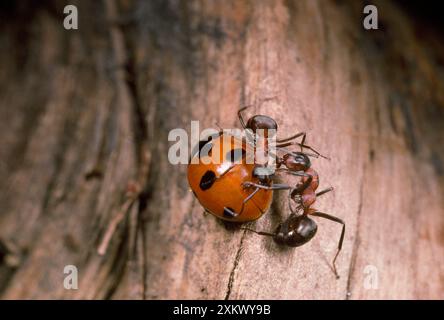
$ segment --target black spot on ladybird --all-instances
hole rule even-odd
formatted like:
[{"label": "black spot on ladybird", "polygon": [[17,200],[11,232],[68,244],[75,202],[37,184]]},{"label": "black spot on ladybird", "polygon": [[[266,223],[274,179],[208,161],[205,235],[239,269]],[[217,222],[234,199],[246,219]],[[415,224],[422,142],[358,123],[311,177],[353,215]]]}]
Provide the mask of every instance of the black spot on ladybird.
[{"label": "black spot on ladybird", "polygon": [[216,180],[216,175],[213,171],[209,170],[205,172],[205,173],[202,177],[199,185],[202,190],[208,190],[213,184]]}]

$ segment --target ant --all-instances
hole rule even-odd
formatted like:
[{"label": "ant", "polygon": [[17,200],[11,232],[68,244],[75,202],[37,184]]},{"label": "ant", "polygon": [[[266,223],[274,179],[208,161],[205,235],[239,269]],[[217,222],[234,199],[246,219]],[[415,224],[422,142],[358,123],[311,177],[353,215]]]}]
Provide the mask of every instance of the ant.
[{"label": "ant", "polygon": [[[246,134],[250,141],[256,142],[256,134],[262,131],[264,132],[264,137],[268,139],[268,131],[273,129],[273,132],[277,132],[278,128],[276,121],[272,118],[268,116],[264,115],[255,115],[251,117],[245,122],[243,115],[244,111],[253,106],[245,106],[238,111],[238,117],[241,124],[244,130],[246,130]],[[303,148],[308,149],[315,153],[317,158],[318,156],[328,159],[330,159],[322,155],[317,151],[311,147],[305,144],[306,136],[306,132],[299,132],[289,137],[282,139],[276,139],[276,148],[283,148],[292,145],[297,145],[301,147],[301,152]],[[296,138],[303,137],[300,143],[295,142],[290,140],[298,139]],[[254,137],[252,139],[252,132]]]},{"label": "ant", "polygon": [[[284,139],[277,140],[276,149],[288,152],[281,158],[276,155],[276,159],[277,169],[267,166],[268,163],[259,163],[255,161],[255,165],[252,173],[253,177],[257,178],[259,183],[247,182],[243,184],[245,188],[255,187],[255,190],[247,197],[243,201],[242,207],[239,213],[235,212],[229,208],[225,207],[224,210],[230,216],[235,217],[242,213],[244,206],[260,189],[273,190],[290,190],[291,186],[284,184],[277,184],[272,182],[276,172],[285,172],[296,176],[305,177],[304,184],[304,188],[310,184],[313,178],[310,174],[306,172],[311,166],[311,162],[308,155],[316,157],[320,156],[325,157],[311,147],[305,144],[306,132],[301,132]],[[238,112],[238,117],[242,127],[246,130],[247,138],[256,146],[259,139],[265,139],[265,154],[269,153],[268,137],[269,132],[276,132],[278,126],[275,120],[269,116],[261,115],[254,115],[245,122],[242,113],[251,106],[242,107]],[[301,146],[301,152],[291,152],[284,148],[292,144]],[[310,154],[302,152],[303,147],[313,151],[316,154]],[[301,136],[303,137],[301,143],[289,142]],[[234,167],[233,165],[224,172],[225,173]],[[263,137],[259,137],[259,133],[263,133]]]},{"label": "ant", "polygon": [[[248,228],[242,228],[249,231],[254,232],[260,235],[270,236],[274,239],[276,243],[293,247],[297,247],[303,245],[313,238],[317,231],[317,224],[308,215],[324,218],[342,224],[342,230],[338,245],[337,251],[332,262],[333,270],[335,275],[339,280],[339,276],[336,267],[336,260],[342,248],[345,232],[345,222],[339,218],[316,210],[312,207],[318,197],[333,190],[331,187],[316,193],[319,183],[319,178],[317,172],[311,168],[304,171],[309,175],[308,179],[306,176],[302,177],[302,181],[289,191],[289,205],[291,213],[289,217],[277,227],[274,233],[258,231]],[[299,205],[294,210],[291,203],[293,201]],[[296,213],[302,209],[302,214]]]},{"label": "ant", "polygon": [[[301,246],[313,238],[317,231],[317,223],[309,217],[309,215],[324,218],[342,224],[342,229],[336,254],[332,262],[333,271],[337,278],[339,278],[336,267],[336,260],[341,250],[345,233],[345,224],[343,220],[334,216],[318,211],[312,207],[318,197],[333,190],[333,188],[329,188],[316,193],[319,183],[319,176],[317,172],[311,168],[310,154],[302,152],[303,148],[308,149],[315,153],[313,156],[327,158],[311,147],[305,144],[306,132],[301,132],[287,138],[276,140],[276,148],[288,152],[281,157],[277,157],[277,167],[276,171],[283,171],[290,174],[302,177],[301,181],[293,188],[285,184],[274,184],[272,180],[275,170],[269,170],[262,164],[256,164],[253,170],[253,176],[258,177],[259,183],[245,182],[243,184],[245,188],[253,187],[257,188],[244,200],[244,204],[252,198],[260,189],[273,190],[289,190],[289,205],[291,213],[289,217],[279,225],[274,233],[266,232],[260,232],[247,228],[244,229],[266,236],[271,236],[279,244],[295,247]],[[245,122],[243,118],[242,114],[249,106],[241,108],[238,112],[238,115],[241,125],[247,132],[247,136],[256,144],[257,132],[263,130],[264,132],[264,138],[268,138],[268,130],[277,130],[278,126],[275,120],[270,117],[263,115],[255,115]],[[301,147],[301,152],[291,152],[284,148],[291,145],[297,145]],[[292,141],[302,136],[302,141],[299,143]],[[292,201],[299,205],[293,210]],[[268,151],[268,144],[265,144],[265,150]],[[251,131],[254,135],[254,139],[251,139]],[[302,214],[297,213],[302,209]]]}]

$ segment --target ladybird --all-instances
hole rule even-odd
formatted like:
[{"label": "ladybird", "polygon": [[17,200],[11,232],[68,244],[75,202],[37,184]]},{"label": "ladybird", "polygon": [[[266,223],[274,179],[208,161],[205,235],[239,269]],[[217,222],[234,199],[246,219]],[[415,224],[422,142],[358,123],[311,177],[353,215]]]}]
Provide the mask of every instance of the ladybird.
[{"label": "ladybird", "polygon": [[245,187],[246,183],[260,184],[259,179],[252,174],[256,164],[250,164],[247,160],[251,146],[242,139],[225,133],[220,133],[206,140],[200,142],[197,151],[192,154],[187,174],[190,187],[196,197],[205,210],[218,218],[229,221],[242,223],[259,219],[271,206],[273,190],[255,189]]}]

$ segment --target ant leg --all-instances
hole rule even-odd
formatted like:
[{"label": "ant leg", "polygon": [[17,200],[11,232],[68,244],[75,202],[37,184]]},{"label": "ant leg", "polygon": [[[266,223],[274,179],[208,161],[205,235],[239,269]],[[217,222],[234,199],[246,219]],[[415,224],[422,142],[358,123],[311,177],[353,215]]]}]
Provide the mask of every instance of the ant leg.
[{"label": "ant leg", "polygon": [[246,109],[251,107],[254,105],[249,105],[245,106],[238,110],[238,117],[242,127],[244,128],[242,129],[246,129],[246,125],[244,120],[242,114]]},{"label": "ant leg", "polygon": [[251,229],[247,227],[241,227],[242,230],[245,230],[256,233],[256,234],[265,236],[269,236],[273,237],[277,235],[274,233],[265,232],[261,231],[257,231],[253,229]]},{"label": "ant leg", "polygon": [[[278,168],[274,171],[279,172],[277,171],[285,172],[285,173],[301,177],[311,178],[312,180],[313,176],[303,171],[292,171],[286,168]],[[311,184],[311,179],[310,182]]]},{"label": "ant leg", "polygon": [[290,197],[292,197],[296,195],[301,194],[309,187],[312,182],[313,178],[313,175],[307,173],[302,171],[292,171],[288,169],[284,168],[281,168],[276,171],[282,171],[292,175],[303,177],[305,177],[308,179],[296,188],[291,189],[290,193]]},{"label": "ant leg", "polygon": [[316,196],[320,196],[326,193],[333,191],[335,189],[332,187],[330,187],[328,188],[316,193]]},{"label": "ant leg", "polygon": [[292,140],[296,139],[302,136],[302,139],[299,145],[301,149],[301,153],[303,150],[304,145],[305,147],[306,133],[307,132],[301,132],[287,138],[282,139],[278,139],[276,142],[277,144],[291,141]]},{"label": "ant leg", "polygon": [[276,142],[279,143],[287,142],[295,139],[300,137],[300,136],[304,137],[302,139],[302,145],[305,140],[306,134],[306,132],[300,132],[292,136],[282,139],[277,139]]},{"label": "ant leg", "polygon": [[310,150],[314,152],[317,155],[328,160],[330,160],[331,159],[323,155],[316,150],[310,146],[303,144],[295,142],[284,142],[286,143],[276,144],[277,149],[278,148],[286,147],[292,145],[297,145],[301,147],[301,148],[305,148]]},{"label": "ant leg", "polygon": [[275,172],[283,172],[294,175],[304,177],[309,177],[310,175],[301,170],[297,171],[291,171],[290,169],[286,168],[276,168]]},{"label": "ant leg", "polygon": [[[295,154],[294,151],[292,151],[283,147],[276,147],[276,149],[278,149],[286,153],[293,154]],[[317,154],[305,152],[303,152],[305,155],[310,156],[316,158],[317,158],[320,156]],[[277,158],[277,155],[273,153],[269,153],[272,155],[270,156],[276,156]]]},{"label": "ant leg", "polygon": [[341,251],[345,233],[345,222],[339,218],[332,216],[328,214],[316,211],[309,214],[320,217],[342,224],[342,230],[340,238],[338,245],[338,248],[335,256],[332,262],[333,268],[333,270],[337,278],[339,279],[339,276],[337,272],[336,265],[336,260],[340,252]]},{"label": "ant leg", "polygon": [[297,211],[301,210],[302,206],[299,204],[296,208],[296,209],[293,208],[292,203],[297,201],[293,200],[295,199],[292,199],[291,195],[292,195],[290,190],[288,197],[288,205],[290,209],[290,211],[292,214],[296,214]]},{"label": "ant leg", "polygon": [[267,190],[288,190],[292,187],[286,184],[273,184],[270,186],[261,185],[256,183],[250,182],[244,182],[243,185],[246,188],[254,186],[254,187]]}]

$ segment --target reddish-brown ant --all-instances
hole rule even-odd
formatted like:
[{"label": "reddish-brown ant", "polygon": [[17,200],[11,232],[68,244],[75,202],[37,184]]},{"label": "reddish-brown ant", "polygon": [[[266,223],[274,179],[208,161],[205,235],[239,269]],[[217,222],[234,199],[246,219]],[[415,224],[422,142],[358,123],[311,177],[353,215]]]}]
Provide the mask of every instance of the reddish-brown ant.
[{"label": "reddish-brown ant", "polygon": [[[317,230],[317,225],[308,215],[317,216],[337,222],[343,226],[337,252],[332,262],[334,274],[338,277],[335,262],[342,247],[345,231],[345,223],[339,218],[318,211],[312,207],[317,197],[332,190],[331,188],[316,193],[319,183],[319,178],[317,172],[311,168],[310,156],[326,158],[305,143],[306,135],[304,131],[284,139],[276,139],[276,150],[286,153],[281,157],[271,153],[275,150],[269,150],[268,140],[270,132],[275,134],[278,126],[275,120],[265,115],[254,115],[245,122],[242,114],[246,107],[239,110],[238,115],[241,125],[246,131],[247,142],[253,145],[255,149],[258,145],[258,139],[265,143],[264,152],[276,157],[276,166],[272,166],[267,162],[255,162],[252,170],[252,176],[256,182],[250,181],[241,182],[245,189],[255,188],[241,203],[240,210],[236,212],[228,206],[223,207],[224,218],[230,218],[234,221],[238,221],[244,210],[245,205],[261,190],[289,190],[290,216],[278,226],[275,232],[260,232],[247,228],[246,229],[267,236],[271,236],[277,243],[293,247],[301,246],[313,238]],[[301,177],[301,181],[293,187],[287,184],[277,184],[272,182],[276,172],[282,172]],[[293,152],[284,148],[295,144],[301,147],[301,152]],[[216,178],[221,179],[231,170],[236,167],[234,163]],[[302,143],[291,141],[302,136]],[[314,154],[302,152],[303,148],[311,150]],[[292,203],[297,203],[297,208],[293,209]]]},{"label": "reddish-brown ant", "polygon": [[[297,152],[289,152],[281,158],[276,156],[277,169],[265,163],[257,163],[255,160],[255,165],[252,174],[253,177],[257,178],[259,183],[247,182],[243,183],[245,188],[255,187],[255,190],[244,199],[242,205],[240,212],[236,212],[228,207],[223,208],[226,215],[234,218],[241,214],[245,204],[254,197],[254,196],[260,189],[273,190],[288,190],[293,188],[287,184],[277,184],[272,182],[276,171],[282,171],[296,176],[305,177],[309,184],[312,178],[305,171],[309,169],[311,165],[311,161],[308,157],[309,153]],[[254,115],[245,122],[242,114],[249,106],[241,108],[238,112],[238,117],[242,126],[246,131],[247,138],[256,148],[257,144],[257,139],[265,138],[265,145],[264,152],[268,155],[269,152],[268,137],[269,132],[276,132],[278,126],[275,120],[269,116],[261,115]],[[291,145],[299,145],[301,149],[306,148],[315,152],[310,156],[323,156],[318,152],[309,146],[304,144],[306,135],[304,131],[285,139],[277,140],[276,149],[279,150],[287,151],[284,147]],[[302,143],[288,142],[301,136],[303,137]],[[236,165],[234,164],[228,168],[224,174],[233,168]],[[262,132],[263,136],[259,137]]]},{"label": "reddish-brown ant", "polygon": [[[265,136],[268,137],[267,133],[270,129],[277,133],[278,127],[276,121],[272,118],[268,116],[264,115],[255,115],[251,117],[245,122],[243,117],[243,113],[246,109],[252,106],[245,106],[238,111],[238,117],[240,122],[242,126],[246,131],[247,137],[251,137],[251,132],[255,135],[258,131],[263,130]],[[305,144],[306,136],[306,132],[299,132],[289,137],[282,139],[276,139],[276,148],[282,148],[293,145],[297,145],[303,148],[309,149],[313,152],[318,156],[328,159],[328,158],[322,155],[317,151],[311,147]],[[303,137],[300,143],[295,142],[290,140],[294,140],[300,137]]]},{"label": "reddish-brown ant", "polygon": [[[317,172],[311,168],[304,170],[308,177],[304,176],[301,182],[289,191],[289,205],[291,213],[289,217],[277,227],[274,233],[266,232],[261,232],[248,228],[243,228],[261,235],[270,236],[279,244],[295,247],[301,246],[313,238],[317,230],[317,225],[308,215],[320,217],[342,224],[342,229],[336,254],[332,262],[333,271],[338,279],[339,277],[336,267],[336,260],[341,250],[345,233],[345,224],[343,220],[334,216],[318,211],[312,207],[317,197],[333,190],[333,188],[328,188],[316,193],[316,190],[319,184],[319,178]],[[295,210],[292,206],[292,201],[298,205]],[[297,213],[302,209],[302,214]]]},{"label": "reddish-brown ant", "polygon": [[[313,156],[320,156],[326,158],[313,148],[305,144],[306,132],[301,132],[287,138],[276,140],[276,149],[287,151],[281,158],[277,157],[277,167],[276,171],[283,171],[290,174],[302,177],[301,181],[293,188],[285,184],[273,184],[272,180],[275,170],[266,170],[263,164],[256,165],[252,174],[259,178],[259,183],[244,182],[244,187],[255,187],[256,189],[244,201],[244,203],[250,200],[259,189],[276,190],[290,190],[289,195],[289,205],[291,213],[289,217],[279,225],[274,233],[266,232],[259,232],[248,228],[244,228],[264,236],[271,236],[277,243],[293,247],[301,246],[313,238],[317,231],[317,224],[308,215],[320,217],[342,224],[342,229],[337,251],[332,262],[333,270],[337,278],[339,278],[336,267],[336,260],[341,250],[345,233],[345,225],[344,221],[334,216],[318,211],[312,207],[317,197],[333,190],[332,187],[316,193],[319,183],[319,177],[316,171],[311,168],[311,162],[307,153],[302,152],[303,148],[309,149],[316,154]],[[265,132],[264,136],[268,139],[267,130],[277,130],[278,126],[275,120],[270,117],[263,115],[255,115],[245,122],[242,115],[243,111],[249,107],[244,107],[238,111],[238,115],[241,125],[247,132],[247,137],[255,143],[255,139],[251,139],[251,132],[255,135],[261,128]],[[283,148],[291,145],[297,145],[301,147],[301,152],[292,152]],[[300,143],[292,141],[300,137],[303,137]],[[293,209],[292,202],[298,205],[296,209]],[[302,210],[301,214],[297,213]],[[247,131],[251,131],[249,135]]]}]

